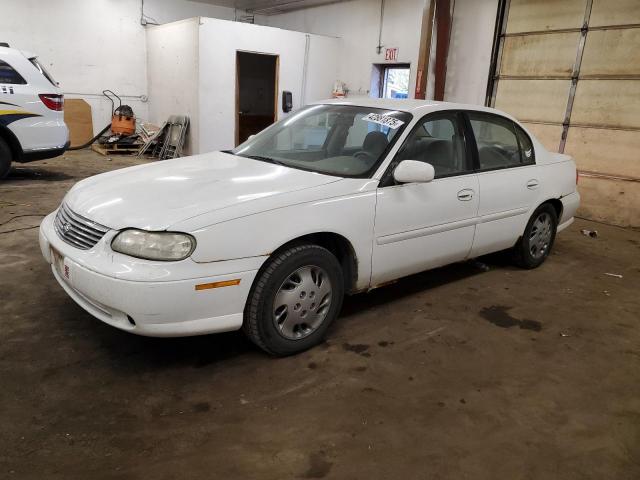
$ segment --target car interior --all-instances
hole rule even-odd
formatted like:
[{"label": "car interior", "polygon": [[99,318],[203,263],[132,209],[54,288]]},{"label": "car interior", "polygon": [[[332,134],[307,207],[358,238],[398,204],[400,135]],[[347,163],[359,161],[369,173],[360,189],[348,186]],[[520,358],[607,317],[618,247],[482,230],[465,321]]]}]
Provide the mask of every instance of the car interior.
[{"label": "car interior", "polygon": [[430,163],[434,168],[436,178],[461,172],[466,169],[463,139],[456,131],[454,124],[451,119],[438,119],[425,122],[413,131],[398,156],[398,160],[415,160]]}]

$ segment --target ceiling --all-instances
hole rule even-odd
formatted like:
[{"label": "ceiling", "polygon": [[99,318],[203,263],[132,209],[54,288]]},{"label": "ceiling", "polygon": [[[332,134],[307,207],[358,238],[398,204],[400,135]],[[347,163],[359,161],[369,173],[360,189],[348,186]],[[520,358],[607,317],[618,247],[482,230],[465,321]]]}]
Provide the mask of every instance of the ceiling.
[{"label": "ceiling", "polygon": [[268,15],[272,15],[286,12],[325,4],[336,3],[349,0],[195,0],[206,3],[245,10],[249,13],[253,14]]}]

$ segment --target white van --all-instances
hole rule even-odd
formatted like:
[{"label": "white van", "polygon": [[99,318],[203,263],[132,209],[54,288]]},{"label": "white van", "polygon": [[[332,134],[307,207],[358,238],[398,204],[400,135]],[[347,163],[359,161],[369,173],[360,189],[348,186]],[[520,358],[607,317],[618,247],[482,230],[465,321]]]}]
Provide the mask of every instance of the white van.
[{"label": "white van", "polygon": [[64,99],[60,88],[35,55],[11,48],[5,43],[0,43],[0,180],[8,174],[12,162],[26,162],[54,157],[62,154],[69,147],[69,133],[63,117]]}]

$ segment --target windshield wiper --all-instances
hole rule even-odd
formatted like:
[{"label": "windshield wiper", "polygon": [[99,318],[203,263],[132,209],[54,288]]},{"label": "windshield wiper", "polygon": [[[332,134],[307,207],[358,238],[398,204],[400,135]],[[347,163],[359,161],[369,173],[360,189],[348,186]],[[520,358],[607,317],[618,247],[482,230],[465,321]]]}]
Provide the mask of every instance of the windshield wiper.
[{"label": "windshield wiper", "polygon": [[287,166],[286,164],[277,160],[273,158],[264,156],[256,155],[238,155],[248,158],[274,164],[283,166]]}]

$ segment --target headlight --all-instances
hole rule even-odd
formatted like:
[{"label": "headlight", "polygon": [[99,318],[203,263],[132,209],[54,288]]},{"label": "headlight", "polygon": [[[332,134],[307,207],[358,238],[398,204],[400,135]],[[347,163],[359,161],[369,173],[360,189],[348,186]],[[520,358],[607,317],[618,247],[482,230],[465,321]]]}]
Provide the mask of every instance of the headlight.
[{"label": "headlight", "polygon": [[196,245],[195,239],[190,235],[181,233],[163,232],[150,232],[142,230],[129,229],[121,232],[112,241],[111,246],[113,250],[130,256],[152,260],[169,261],[175,261],[182,260],[190,256]]}]

